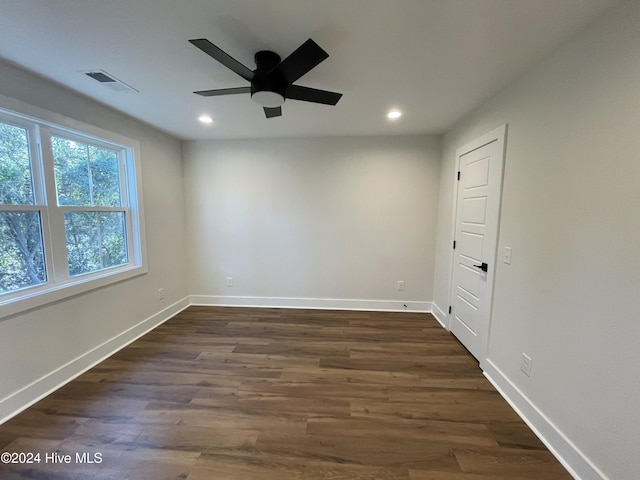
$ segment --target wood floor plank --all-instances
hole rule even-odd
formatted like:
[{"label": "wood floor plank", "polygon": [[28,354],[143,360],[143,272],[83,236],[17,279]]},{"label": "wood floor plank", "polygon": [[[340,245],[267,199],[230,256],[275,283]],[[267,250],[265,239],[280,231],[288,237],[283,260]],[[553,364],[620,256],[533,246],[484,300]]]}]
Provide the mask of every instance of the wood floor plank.
[{"label": "wood floor plank", "polygon": [[402,442],[403,448],[397,448],[398,444],[396,439],[385,438],[377,436],[366,441],[355,441],[351,438],[342,436],[315,434],[292,438],[275,431],[261,433],[256,444],[256,448],[275,457],[282,456],[292,456],[301,461],[308,460],[320,460],[331,463],[379,466],[397,468],[401,467],[432,468],[450,471],[460,471],[456,459],[450,446],[433,442]]},{"label": "wood floor plank", "polygon": [[390,441],[401,442],[446,443],[450,446],[486,446],[495,447],[499,446],[491,431],[485,425],[469,423],[430,421],[385,422],[378,419],[373,420],[354,417],[347,418],[318,418],[309,420],[306,433],[310,435],[322,435],[342,437],[348,437],[357,443],[357,439],[368,441],[373,438],[383,438]]},{"label": "wood floor plank", "polygon": [[526,480],[532,477],[515,477],[511,476],[509,477],[490,475],[486,475],[458,472],[453,473],[451,472],[446,472],[431,470],[421,470],[413,469],[409,471],[410,480],[503,480],[508,477],[511,480]]},{"label": "wood floor plank", "polygon": [[535,451],[519,449],[505,448],[497,449],[463,449],[455,450],[455,456],[463,472],[491,475],[500,474],[520,478],[557,478],[570,480],[572,478],[548,451]]},{"label": "wood floor plank", "polygon": [[4,452],[26,452],[75,456],[100,454],[102,462],[42,463],[25,465],[0,464],[0,479],[94,480],[112,479],[246,480],[567,480],[570,476],[488,382],[469,353],[428,314],[253,308],[191,307],[1,426],[0,449]]}]

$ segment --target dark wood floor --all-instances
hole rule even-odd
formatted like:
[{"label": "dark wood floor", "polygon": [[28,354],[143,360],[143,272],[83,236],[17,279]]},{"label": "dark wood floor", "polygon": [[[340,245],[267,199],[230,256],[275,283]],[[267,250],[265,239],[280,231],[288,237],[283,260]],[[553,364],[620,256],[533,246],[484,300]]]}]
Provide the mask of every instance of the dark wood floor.
[{"label": "dark wood floor", "polygon": [[[558,480],[571,478],[481,374],[477,364],[464,348],[428,314],[191,307],[0,427],[0,452],[40,452],[40,464],[0,465],[1,479],[96,479],[333,480]],[[71,454],[70,464],[52,464],[52,460]],[[96,463],[78,462],[77,454]]]}]

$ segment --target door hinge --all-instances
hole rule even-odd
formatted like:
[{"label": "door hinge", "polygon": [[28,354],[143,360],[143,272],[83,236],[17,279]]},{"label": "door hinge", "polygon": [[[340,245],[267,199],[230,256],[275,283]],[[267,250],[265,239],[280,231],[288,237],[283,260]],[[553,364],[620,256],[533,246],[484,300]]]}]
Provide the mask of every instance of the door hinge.
[{"label": "door hinge", "polygon": [[459,170],[457,173],[457,180],[459,181],[461,177],[461,173]]},{"label": "door hinge", "polygon": [[454,240],[453,243],[453,249],[456,249],[456,240]]},{"label": "door hinge", "polygon": [[448,313],[451,314],[452,312],[452,306],[449,306]]}]

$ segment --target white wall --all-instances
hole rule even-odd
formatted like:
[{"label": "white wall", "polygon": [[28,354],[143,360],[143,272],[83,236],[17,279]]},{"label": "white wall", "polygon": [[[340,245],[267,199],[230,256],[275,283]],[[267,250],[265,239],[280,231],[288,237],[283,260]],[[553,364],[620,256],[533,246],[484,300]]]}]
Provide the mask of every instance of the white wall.
[{"label": "white wall", "polygon": [[[401,137],[360,137],[188,142],[185,146],[185,184],[190,256],[190,290],[204,303],[256,304],[375,308],[401,308],[407,301],[409,309],[428,308],[432,290],[440,146],[438,139],[415,136]],[[406,290],[400,293],[396,288],[398,279],[406,281]],[[233,276],[233,287],[226,287],[227,276]]]},{"label": "white wall", "polygon": [[[149,273],[132,279],[18,315],[0,320],[0,421],[115,349],[182,306],[187,295],[183,185],[180,142],[138,122],[38,77],[4,63],[0,63],[0,94],[4,95],[139,141],[140,147]],[[157,300],[157,288],[165,288],[165,300]]]},{"label": "white wall", "polygon": [[[611,480],[635,480],[639,476],[640,400],[640,318],[640,2],[629,2],[609,14],[449,131],[444,138],[434,296],[435,303],[444,311],[449,304],[449,276],[455,149],[503,123],[509,123],[499,248],[513,247],[513,265],[497,264],[495,295],[487,361],[481,365],[583,479],[607,478]],[[534,359],[531,378],[520,373],[522,351]]]}]

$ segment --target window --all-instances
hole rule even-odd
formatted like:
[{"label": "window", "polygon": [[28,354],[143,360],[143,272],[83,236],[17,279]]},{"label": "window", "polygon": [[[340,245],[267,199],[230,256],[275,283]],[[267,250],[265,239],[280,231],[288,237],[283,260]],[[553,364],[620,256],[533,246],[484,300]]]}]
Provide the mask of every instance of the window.
[{"label": "window", "polygon": [[101,137],[0,109],[0,316],[10,314],[145,272],[142,252],[143,236],[134,144],[130,141],[113,141],[105,131]]},{"label": "window", "polygon": [[45,283],[47,279],[43,242],[42,211],[38,206],[34,187],[31,154],[32,132],[27,128],[19,124],[0,123],[0,294]]},{"label": "window", "polygon": [[72,140],[52,135],[51,140],[54,164],[57,203],[64,213],[65,232],[69,274],[75,276],[126,264],[128,264],[126,216],[127,210],[123,204],[120,183],[122,179],[119,166],[120,162],[118,151]]}]

